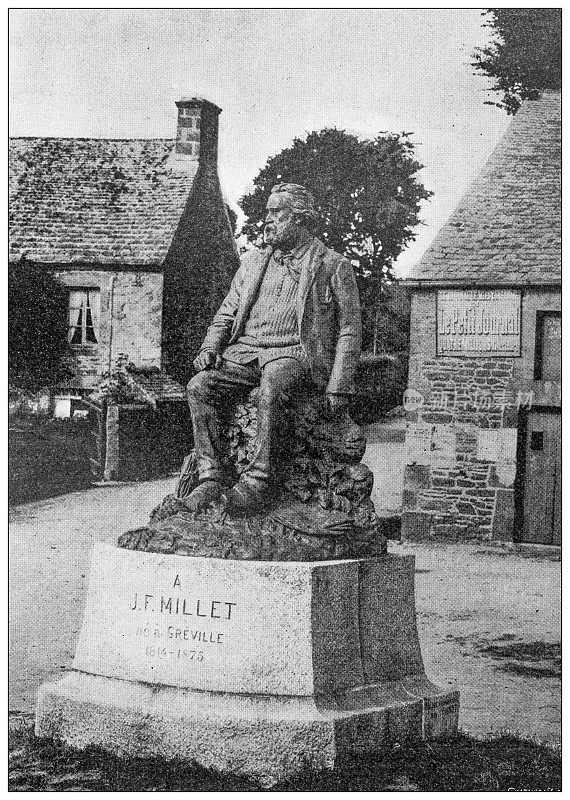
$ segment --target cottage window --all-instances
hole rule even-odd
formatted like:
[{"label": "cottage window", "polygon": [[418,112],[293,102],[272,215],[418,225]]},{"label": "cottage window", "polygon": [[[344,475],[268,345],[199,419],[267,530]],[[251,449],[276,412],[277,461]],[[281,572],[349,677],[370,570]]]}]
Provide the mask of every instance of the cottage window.
[{"label": "cottage window", "polygon": [[68,340],[72,345],[97,344],[99,337],[99,307],[100,293],[99,289],[86,288],[70,290],[69,301],[69,319]]}]

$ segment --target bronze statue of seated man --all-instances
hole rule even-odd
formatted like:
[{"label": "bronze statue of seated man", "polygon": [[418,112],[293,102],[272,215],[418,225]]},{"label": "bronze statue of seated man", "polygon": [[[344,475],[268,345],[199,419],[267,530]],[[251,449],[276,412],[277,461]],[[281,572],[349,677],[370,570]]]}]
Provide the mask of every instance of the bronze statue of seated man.
[{"label": "bronze statue of seated man", "polygon": [[[194,366],[198,373],[189,381],[187,392],[193,425],[198,484],[184,502],[193,511],[221,498],[230,510],[243,511],[259,506],[270,491],[279,447],[279,436],[283,434],[281,410],[290,396],[311,385],[326,393],[328,408],[333,414],[343,412],[354,389],[354,379],[361,348],[361,322],[359,298],[353,268],[347,260],[310,234],[311,223],[316,219],[314,198],[305,187],[295,184],[279,184],[273,188],[268,201],[264,235],[265,246],[245,254],[227,295],[208,330]],[[234,486],[229,486],[220,430],[220,415],[229,405],[242,401],[257,385],[257,432],[253,456]]]}]

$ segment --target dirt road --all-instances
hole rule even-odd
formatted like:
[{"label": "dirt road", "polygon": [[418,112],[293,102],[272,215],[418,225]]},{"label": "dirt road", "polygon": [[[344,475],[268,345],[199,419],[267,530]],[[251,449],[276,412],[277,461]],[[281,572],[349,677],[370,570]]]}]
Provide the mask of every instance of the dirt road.
[{"label": "dirt road", "polygon": [[504,730],[526,735],[553,743],[560,740],[560,563],[544,557],[530,557],[473,544],[436,544],[394,545],[390,549],[394,552],[410,552],[416,555],[416,598],[417,618],[426,672],[438,686],[455,685],[461,692],[460,726],[475,736]]},{"label": "dirt road", "polygon": [[[464,730],[479,735],[505,729],[552,742],[559,740],[559,665],[557,645],[560,640],[559,563],[543,558],[528,558],[499,551],[489,552],[480,545],[393,545],[389,548],[396,553],[413,552],[416,557],[416,586],[418,621],[427,675],[440,686],[457,686],[462,694],[460,724]],[[135,484],[99,487],[11,509],[10,520],[10,709],[33,711],[38,684],[69,667],[80,625],[89,572],[90,550],[94,541],[114,543],[121,532],[145,523],[152,508],[172,489],[173,480]]]}]

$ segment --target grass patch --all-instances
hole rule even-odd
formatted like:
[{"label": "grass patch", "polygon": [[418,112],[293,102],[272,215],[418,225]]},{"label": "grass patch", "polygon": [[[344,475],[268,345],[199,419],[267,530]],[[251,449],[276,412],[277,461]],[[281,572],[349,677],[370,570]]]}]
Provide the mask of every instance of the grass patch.
[{"label": "grass patch", "polygon": [[[512,735],[503,735],[481,741],[462,734],[457,737],[433,742],[411,742],[394,745],[375,755],[347,760],[332,772],[305,772],[288,781],[273,787],[272,791],[452,791],[561,790],[561,758],[558,750]],[[122,759],[94,748],[79,752],[60,743],[34,738],[31,721],[13,727],[9,737],[9,791],[259,791],[259,786],[251,781],[205,769],[190,763],[157,759]]]},{"label": "grass patch", "polygon": [[13,505],[39,500],[86,488],[93,483],[89,458],[94,450],[94,444],[91,423],[87,420],[62,420],[31,416],[10,419],[9,438],[9,503]]}]

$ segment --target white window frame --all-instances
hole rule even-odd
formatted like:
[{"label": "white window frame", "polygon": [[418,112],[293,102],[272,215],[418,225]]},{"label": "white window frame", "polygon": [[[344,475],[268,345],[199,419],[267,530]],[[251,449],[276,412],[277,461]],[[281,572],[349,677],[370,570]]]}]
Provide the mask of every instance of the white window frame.
[{"label": "white window frame", "polygon": [[[68,314],[68,340],[71,345],[79,347],[88,346],[97,346],[100,340],[100,287],[74,287],[69,289]],[[90,312],[94,341],[88,339],[87,314],[88,308]],[[79,328],[81,335],[81,341],[73,341]]]}]

